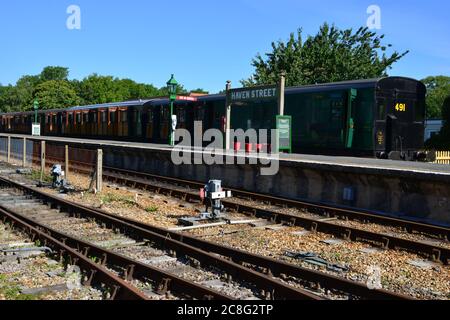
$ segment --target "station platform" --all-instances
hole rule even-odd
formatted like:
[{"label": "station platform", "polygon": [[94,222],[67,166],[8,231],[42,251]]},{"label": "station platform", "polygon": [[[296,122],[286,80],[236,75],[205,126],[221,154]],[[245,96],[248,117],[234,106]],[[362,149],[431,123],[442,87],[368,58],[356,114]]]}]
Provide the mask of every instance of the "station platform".
[{"label": "station platform", "polygon": [[[25,138],[36,141],[47,141],[51,144],[65,144],[86,149],[102,149],[104,155],[103,164],[107,166],[174,177],[206,183],[209,179],[220,179],[226,187],[274,195],[287,198],[368,210],[383,214],[410,218],[419,221],[450,225],[450,165],[444,165],[427,163],[360,158],[294,154],[264,155],[259,154],[219,150],[214,150],[214,155],[227,157],[236,160],[231,164],[221,164],[209,165],[201,161],[205,151],[201,149],[183,150],[183,154],[192,160],[189,164],[175,164],[171,158],[173,147],[166,145],[131,142],[55,137],[35,137],[28,135],[16,135],[0,134],[0,139],[10,136],[14,140]],[[262,175],[262,168],[267,168],[269,159],[278,166],[275,175]]]},{"label": "station platform", "polygon": [[[450,178],[450,165],[445,165],[421,162],[402,161],[398,161],[370,158],[343,157],[337,156],[329,156],[305,154],[287,154],[283,153],[278,155],[280,161],[287,162],[300,163],[312,167],[335,167],[340,170],[344,169],[354,171],[364,170],[365,172],[370,171],[375,174],[378,173],[388,174],[390,173],[395,175],[402,174],[419,176],[426,175],[430,178],[446,179],[446,177]],[[21,139],[25,138],[34,140],[83,145],[98,148],[115,146],[114,147],[149,150],[172,151],[174,147],[167,144],[159,144],[108,140],[86,139],[63,137],[57,137],[45,136],[37,137],[29,135],[11,134],[0,134],[0,137],[9,137]],[[254,157],[259,155],[255,152],[251,153],[229,151],[215,150],[216,154],[221,155]],[[193,152],[202,152],[203,150],[195,150],[194,148]],[[260,157],[265,157],[261,154]]]}]

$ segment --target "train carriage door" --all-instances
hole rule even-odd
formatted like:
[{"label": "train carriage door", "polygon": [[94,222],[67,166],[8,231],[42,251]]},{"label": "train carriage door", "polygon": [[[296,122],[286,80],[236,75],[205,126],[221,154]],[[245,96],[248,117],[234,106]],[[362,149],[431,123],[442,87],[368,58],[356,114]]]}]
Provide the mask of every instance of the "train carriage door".
[{"label": "train carriage door", "polygon": [[170,123],[169,114],[169,106],[167,105],[161,105],[159,114],[160,116],[160,122],[159,120],[160,126],[160,132],[159,139],[161,143],[168,141],[169,133],[169,127]]},{"label": "train carriage door", "polygon": [[345,125],[346,130],[345,139],[345,148],[352,148],[353,144],[354,130],[355,130],[354,125],[355,127],[354,118],[354,111],[353,106],[355,101],[357,97],[357,90],[355,89],[352,89],[348,90],[347,98],[346,119],[346,127]]},{"label": "train carriage door", "polygon": [[134,134],[138,141],[142,139],[143,127],[142,119],[143,117],[143,107],[136,107],[133,112],[133,118],[131,119],[130,128],[131,130],[131,128],[135,129],[135,130]]},{"label": "train carriage door", "polygon": [[100,110],[99,122],[100,121],[101,123],[101,129],[99,133],[99,135],[103,136],[107,135],[108,121],[109,118],[108,113],[106,109]]}]

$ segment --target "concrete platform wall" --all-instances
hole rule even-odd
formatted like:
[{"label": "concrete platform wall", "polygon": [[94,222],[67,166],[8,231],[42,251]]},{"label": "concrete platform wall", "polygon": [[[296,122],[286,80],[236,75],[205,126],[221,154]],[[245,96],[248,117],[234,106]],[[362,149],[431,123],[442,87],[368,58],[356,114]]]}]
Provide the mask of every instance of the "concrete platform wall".
[{"label": "concrete platform wall", "polygon": [[[426,179],[413,174],[389,174],[361,169],[356,170],[339,166],[308,164],[292,161],[280,161],[280,170],[276,176],[261,176],[259,165],[183,165],[177,166],[172,163],[169,151],[132,149],[125,151],[121,149],[107,147],[104,151],[104,165],[109,166],[202,182],[206,182],[210,179],[221,179],[226,187],[241,189],[294,199],[326,203],[378,211],[383,213],[426,221],[438,222],[450,225],[450,185],[448,181],[441,181],[437,179]],[[344,200],[344,189],[353,193],[353,200]]]},{"label": "concrete platform wall", "polygon": [[[264,176],[260,174],[260,166],[247,164],[237,165],[173,165],[170,148],[146,145],[135,146],[127,143],[113,145],[108,142],[98,142],[76,139],[56,139],[44,137],[32,139],[38,141],[47,140],[48,145],[62,145],[66,144],[83,149],[103,149],[104,165],[114,167],[197,181],[205,184],[209,179],[221,179],[226,187],[240,189],[288,198],[365,209],[391,215],[411,218],[423,221],[450,225],[450,174],[447,167],[434,166],[403,162],[396,165],[370,160],[371,166],[364,167],[364,160],[353,159],[333,161],[333,157],[324,163],[323,159],[315,161],[298,155],[291,158],[280,160],[280,171],[274,176]],[[7,139],[0,135],[0,156],[5,147],[1,140]],[[354,197],[344,197],[352,192]]]}]

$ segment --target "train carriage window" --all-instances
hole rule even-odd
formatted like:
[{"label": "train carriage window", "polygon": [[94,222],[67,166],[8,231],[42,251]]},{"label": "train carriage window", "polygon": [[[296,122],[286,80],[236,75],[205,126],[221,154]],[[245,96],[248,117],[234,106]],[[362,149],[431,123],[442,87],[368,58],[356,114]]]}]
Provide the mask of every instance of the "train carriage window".
[{"label": "train carriage window", "polygon": [[376,108],[377,113],[376,118],[377,116],[377,120],[386,120],[386,101],[383,99],[378,99],[377,102],[377,110]]},{"label": "train carriage window", "polygon": [[149,109],[148,112],[148,116],[149,122],[153,122],[154,118],[154,114],[152,109]]},{"label": "train carriage window", "polygon": [[121,113],[120,117],[122,122],[127,122],[128,120],[128,116],[127,111],[121,111]]},{"label": "train carriage window", "polygon": [[161,106],[161,119],[164,121],[168,121],[169,119],[169,107],[165,106]]},{"label": "train carriage window", "polygon": [[97,113],[95,112],[93,113],[92,114],[92,121],[93,123],[97,123]]},{"label": "train carriage window", "polygon": [[90,122],[89,119],[89,113],[84,113],[83,116],[84,119],[83,120],[84,123],[89,123]]},{"label": "train carriage window", "polygon": [[68,116],[69,121],[68,121],[69,123],[70,124],[68,125],[73,124],[73,115],[71,112]]},{"label": "train carriage window", "polygon": [[182,108],[178,110],[177,115],[179,123],[184,123],[185,121],[185,117],[186,109],[185,111],[184,107],[180,107]]},{"label": "train carriage window", "polygon": [[53,117],[53,124],[57,124],[57,117],[55,114]]},{"label": "train carriage window", "polygon": [[204,120],[205,112],[205,108],[201,106],[198,106],[196,109],[196,119],[194,120],[198,121],[202,121]]},{"label": "train carriage window", "polygon": [[110,119],[111,123],[116,123],[117,119],[117,113],[115,112],[111,112],[110,115]]},{"label": "train carriage window", "polygon": [[101,121],[104,123],[108,122],[107,121],[107,113],[104,111],[102,111],[101,114]]}]

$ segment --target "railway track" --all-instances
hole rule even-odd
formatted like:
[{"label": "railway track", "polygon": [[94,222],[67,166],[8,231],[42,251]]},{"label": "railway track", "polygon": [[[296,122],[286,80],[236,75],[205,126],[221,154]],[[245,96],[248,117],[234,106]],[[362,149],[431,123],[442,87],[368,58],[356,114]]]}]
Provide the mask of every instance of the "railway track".
[{"label": "railway track", "polygon": [[[231,200],[224,200],[223,204],[228,209],[249,215],[268,219],[274,222],[303,227],[315,231],[330,233],[349,240],[365,240],[379,244],[383,248],[400,248],[415,253],[419,253],[432,260],[442,262],[446,264],[450,256],[448,250],[441,251],[441,247],[415,241],[410,241],[390,235],[382,235],[355,228],[346,228],[315,219],[309,219],[289,214],[285,214],[270,210],[261,209]],[[295,200],[230,188],[225,189],[232,191],[234,198],[255,201],[282,208],[292,208],[306,211],[312,214],[343,220],[351,220],[366,223],[371,223],[398,228],[410,234],[422,234],[441,241],[450,241],[450,227],[427,224],[380,214],[361,209],[355,210],[318,203]],[[204,183],[193,181],[109,167],[103,167],[103,178],[110,181],[178,198],[187,201],[198,202],[202,201],[197,191],[204,187]],[[87,163],[74,161],[72,170],[86,174],[92,174],[92,165]],[[63,159],[48,158],[54,162],[63,161]]]},{"label": "railway track", "polygon": [[[330,234],[347,240],[368,242],[379,246],[384,249],[390,249],[403,250],[421,255],[433,261],[448,264],[450,257],[450,250],[436,244],[402,238],[394,235],[369,231],[359,228],[336,224],[325,220],[290,214],[268,209],[260,208],[231,200],[223,200],[224,208],[254,217],[262,218],[292,226],[299,226],[312,231]],[[233,189],[227,189],[233,192],[234,197],[245,199],[257,200],[266,203],[275,204],[283,208],[294,208],[306,210],[309,212],[324,215],[328,218],[334,217],[340,219],[349,220],[353,219],[365,222],[371,222],[391,226],[399,227],[410,233],[420,233],[444,241],[448,241],[450,234],[450,228],[425,224],[362,212],[334,207],[319,205],[247,192]],[[200,196],[196,189],[204,186],[199,183],[178,179],[106,167],[103,173],[104,179],[118,183],[178,198],[189,202],[201,202]]]},{"label": "railway track", "polygon": [[110,293],[108,299],[135,300],[146,300],[145,295],[134,288],[123,280],[107,270],[102,266],[96,264],[87,257],[47,232],[44,228],[38,224],[23,219],[15,213],[0,208],[0,215],[4,223],[8,223],[12,227],[18,229],[27,234],[31,237],[32,241],[38,240],[47,247],[51,247],[54,251],[59,253],[60,259],[67,259],[67,263],[71,265],[77,265],[84,273],[84,279],[83,284],[87,286],[96,285],[107,286]]},{"label": "railway track", "polygon": [[[83,224],[83,219],[95,220],[102,226],[120,233],[145,244],[146,249],[150,244],[152,248],[162,248],[171,255],[162,254],[156,257],[162,260],[167,259],[173,262],[178,259],[169,259],[174,257],[186,259],[192,267],[191,274],[183,269],[183,276],[194,277],[208,269],[220,270],[221,274],[225,276],[224,283],[234,283],[235,288],[242,292],[247,287],[259,297],[269,299],[308,299],[317,300],[324,299],[316,294],[288,285],[275,278],[269,278],[265,275],[232,262],[219,256],[199,249],[179,241],[137,227],[126,223],[113,217],[93,212],[89,215],[83,208],[71,203],[12,182],[1,179],[1,184],[31,194],[32,198],[15,195],[0,198],[1,213],[5,215],[14,216],[45,231],[53,237],[88,256],[103,265],[112,265],[114,269],[121,270],[120,274],[127,280],[139,279],[144,282],[150,278],[158,289],[156,293],[163,295],[169,291],[184,297],[200,299],[216,299],[227,300],[235,298],[222,292],[208,288],[204,285],[180,277],[172,273],[131,258],[114,250],[109,250],[96,244],[92,241],[87,241],[61,231],[62,227],[54,228],[54,221],[59,225],[69,225],[69,230]],[[146,252],[139,250],[131,254],[137,258]],[[42,207],[57,208],[50,211]],[[24,211],[24,207],[28,207],[29,211]],[[35,199],[41,197],[42,202]],[[90,230],[95,227],[89,225]],[[219,277],[216,277],[216,286]],[[17,211],[26,212],[21,214]],[[236,283],[245,285],[240,286]]]},{"label": "railway track", "polygon": [[[183,254],[195,259],[199,265],[215,266],[224,271],[229,279],[240,279],[245,282],[251,282],[259,288],[261,297],[273,299],[321,299],[311,291],[321,292],[325,289],[334,294],[356,299],[409,299],[410,297],[384,290],[370,289],[364,284],[348,280],[320,272],[300,267],[295,265],[232,248],[176,232],[148,225],[135,221],[76,204],[40,191],[35,188],[28,187],[7,179],[1,178],[0,184],[9,188],[15,188],[25,194],[41,200],[45,203],[76,216],[93,219],[106,226],[121,229],[123,233],[132,234],[134,238],[144,239],[152,243],[156,243],[167,250],[175,252],[183,251]],[[100,249],[88,243],[83,243],[81,248],[89,248],[87,252],[92,253],[101,258],[105,253],[99,251]],[[67,237],[54,230],[50,232],[62,238]],[[300,285],[308,290],[296,288]],[[109,261],[111,253],[106,253]],[[135,266],[133,274],[137,274]]]},{"label": "railway track", "polygon": [[[397,227],[409,233],[417,233],[421,234],[444,241],[450,241],[450,228],[441,226],[417,222],[409,220],[388,216],[362,209],[356,210],[335,206],[318,203],[302,201],[251,192],[230,188],[225,189],[232,191],[234,197],[246,200],[257,201],[267,204],[277,206],[284,208],[293,208],[307,211],[311,213],[331,218],[360,221],[366,223],[374,223],[386,226]],[[104,167],[103,172],[104,179],[142,188],[180,198],[187,201],[201,201],[200,197],[197,191],[204,187],[204,183],[193,181],[145,173],[110,167]],[[232,202],[233,201],[224,201],[226,207],[236,211],[242,210],[246,214],[254,215],[255,208]],[[89,174],[92,172],[92,165],[87,163],[79,162],[74,162],[72,169],[80,173]],[[277,213],[266,210],[265,212],[259,211],[255,212],[279,222],[283,222],[281,215],[278,220]],[[175,190],[173,186],[183,187],[189,190]],[[289,215],[282,217],[288,219],[299,218],[296,216]],[[64,159],[53,158],[48,158],[58,163]],[[165,186],[154,182],[170,184]]]}]

